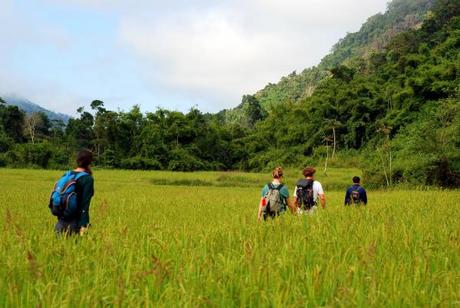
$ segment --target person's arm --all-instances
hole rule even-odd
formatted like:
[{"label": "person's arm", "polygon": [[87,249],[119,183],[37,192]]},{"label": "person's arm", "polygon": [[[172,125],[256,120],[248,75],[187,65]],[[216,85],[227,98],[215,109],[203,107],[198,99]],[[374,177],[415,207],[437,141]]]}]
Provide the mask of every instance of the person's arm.
[{"label": "person's arm", "polygon": [[319,194],[318,197],[319,197],[322,208],[325,209],[326,205],[326,200],[324,192],[323,194]]},{"label": "person's arm", "polygon": [[93,176],[86,176],[81,178],[81,182],[82,188],[80,199],[81,197],[81,215],[79,220],[78,225],[81,228],[87,228],[89,224],[89,211],[90,203],[94,193],[94,181],[92,177]]},{"label": "person's arm", "polygon": [[289,207],[290,210],[292,214],[296,214],[296,208],[295,204],[290,196],[288,189],[285,185],[281,190],[280,192],[282,197],[284,201],[286,206]]},{"label": "person's arm", "polygon": [[294,200],[292,198],[288,197],[286,200],[286,202],[291,212],[291,213],[295,215],[297,213],[296,208],[296,204]]},{"label": "person's arm", "polygon": [[262,196],[259,203],[258,216],[258,220],[260,221],[262,216],[264,204],[265,198],[263,197]]},{"label": "person's arm", "polygon": [[349,205],[350,203],[350,189],[347,189],[345,197],[344,205]]},{"label": "person's arm", "polygon": [[297,191],[298,190],[297,185],[294,190],[293,199],[293,204],[294,202],[293,206],[295,207],[294,210],[298,210],[297,209],[298,204]]},{"label": "person's arm", "polygon": [[315,181],[314,184],[314,186],[316,182],[317,188],[317,195],[320,201],[322,208],[325,209],[326,205],[326,200],[324,191],[320,182]]},{"label": "person's arm", "polygon": [[362,189],[363,193],[362,196],[362,200],[365,205],[367,205],[368,200],[367,199],[367,193],[365,189],[363,187]]},{"label": "person's arm", "polygon": [[266,201],[265,197],[269,190],[269,189],[268,185],[265,185],[262,190],[261,193],[261,198],[259,203],[258,216],[258,220],[260,220],[262,216],[264,208],[266,205]]}]

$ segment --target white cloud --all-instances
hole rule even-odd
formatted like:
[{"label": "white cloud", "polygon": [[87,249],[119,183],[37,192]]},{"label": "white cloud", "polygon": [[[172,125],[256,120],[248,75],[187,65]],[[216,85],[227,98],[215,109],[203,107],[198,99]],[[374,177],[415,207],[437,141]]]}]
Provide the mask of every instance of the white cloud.
[{"label": "white cloud", "polygon": [[[103,58],[110,57],[110,48],[124,48],[123,55],[129,56],[138,72],[129,72],[142,78],[148,86],[152,98],[159,98],[164,101],[152,101],[153,106],[159,105],[170,108],[165,101],[169,96],[175,105],[179,100],[185,103],[181,111],[195,104],[208,112],[238,105],[242,95],[255,92],[270,82],[277,82],[283,75],[317,64],[337,40],[348,32],[358,30],[360,25],[370,16],[385,9],[387,0],[224,0],[220,1],[202,0],[193,1],[181,0],[162,1],[156,0],[46,0],[47,6],[70,9],[82,14],[95,11],[112,16],[118,23],[118,41],[102,49]],[[89,96],[98,94],[83,88],[68,89],[60,80],[32,80],[27,76],[15,76],[7,71],[10,46],[27,42],[31,45],[50,45],[63,50],[71,46],[76,38],[68,35],[51,21],[35,18],[33,12],[15,12],[15,2],[11,0],[0,0],[0,20],[8,27],[0,27],[0,94],[4,88],[17,92],[32,99],[36,97],[39,102],[46,102],[47,107],[54,108],[54,96],[70,102],[70,94],[80,101]],[[92,64],[91,71],[107,71],[99,55],[94,54],[94,61],[85,61]],[[113,95],[135,95],[135,90],[126,89],[120,93],[115,88]],[[58,105],[55,109],[61,111],[73,108],[70,103]],[[119,79],[126,75],[121,72],[116,76],[110,77]],[[123,82],[118,80],[112,87]],[[107,80],[107,88],[111,87]]]},{"label": "white cloud", "polygon": [[68,35],[58,27],[53,27],[52,24],[45,22],[30,12],[22,12],[18,9],[13,0],[2,0],[0,3],[0,19],[3,23],[0,27],[0,96],[19,96],[44,105],[54,111],[71,113],[75,111],[71,108],[73,99],[77,97],[74,92],[70,95],[70,93],[59,86],[59,82],[48,82],[41,80],[36,80],[25,75],[18,73],[12,59],[18,57],[16,47],[21,46],[33,46],[36,48],[43,46],[52,46],[61,50],[67,49],[71,45],[71,41]]},{"label": "white cloud", "polygon": [[217,5],[211,4],[204,9],[196,9],[187,7],[159,15],[139,14],[135,16],[125,15],[120,26],[121,40],[139,56],[145,67],[150,72],[145,75],[153,85],[161,84],[173,91],[177,91],[205,100],[213,100],[217,103],[213,109],[235,106],[243,94],[252,93],[261,88],[269,82],[276,82],[282,76],[294,70],[299,70],[317,64],[335,42],[348,31],[356,31],[366,18],[384,9],[386,5],[386,0],[373,0],[359,3],[351,0],[312,0],[308,1],[296,0],[240,0]]}]

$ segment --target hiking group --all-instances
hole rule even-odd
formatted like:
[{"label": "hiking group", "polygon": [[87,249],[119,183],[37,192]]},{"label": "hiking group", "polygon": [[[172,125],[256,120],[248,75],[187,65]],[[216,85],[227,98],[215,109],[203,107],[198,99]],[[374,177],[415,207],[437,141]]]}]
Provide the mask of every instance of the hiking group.
[{"label": "hiking group", "polygon": [[[273,180],[263,187],[259,204],[258,216],[258,220],[276,217],[286,212],[289,207],[292,214],[299,215],[304,213],[311,214],[317,210],[318,202],[320,203],[324,210],[326,206],[326,199],[322,184],[314,179],[314,175],[316,171],[314,167],[306,167],[303,171],[304,178],[297,181],[293,196],[291,199],[287,188],[283,183],[283,169],[277,166],[272,173]],[[344,204],[347,206],[356,205],[354,206],[367,205],[367,195],[366,191],[360,184],[360,178],[356,176],[353,179],[353,185],[347,189]]]},{"label": "hiking group", "polygon": [[[49,207],[52,214],[58,218],[55,227],[55,233],[77,234],[83,235],[90,225],[89,220],[89,209],[91,200],[94,194],[94,180],[92,176],[91,164],[93,163],[93,153],[88,150],[82,150],[76,156],[76,169],[68,171],[57,181],[50,196]],[[325,192],[320,182],[313,179],[316,171],[313,167],[306,167],[303,171],[303,178],[298,181],[294,191],[293,198],[290,197],[288,189],[283,183],[283,170],[280,166],[272,171],[273,181],[263,186],[258,213],[258,219],[274,218],[290,209],[293,214],[314,213],[317,209],[319,202],[324,210],[326,206]],[[353,184],[347,191],[345,197],[345,205],[367,205],[367,195],[365,190],[360,184],[360,178],[355,176],[353,180]]]}]

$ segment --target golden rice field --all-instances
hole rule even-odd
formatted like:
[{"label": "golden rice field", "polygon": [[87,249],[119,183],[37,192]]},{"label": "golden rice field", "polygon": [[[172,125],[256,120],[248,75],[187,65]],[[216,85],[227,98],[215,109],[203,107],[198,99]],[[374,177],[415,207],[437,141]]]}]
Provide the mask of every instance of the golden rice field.
[{"label": "golden rice field", "polygon": [[[357,170],[331,170],[328,177],[320,177],[326,189],[328,207],[311,216],[298,217],[287,215],[270,223],[257,223],[256,218],[261,186],[270,180],[269,174],[219,173],[185,173],[95,170],[95,194],[90,211],[92,227],[84,237],[58,238],[53,232],[55,220],[47,208],[48,197],[54,181],[61,175],[62,171],[0,169],[0,307],[152,306],[177,307],[224,307],[243,306],[256,307],[353,306],[460,306],[460,191],[418,190],[368,191],[370,203],[367,208],[344,208],[342,204],[346,185]],[[292,170],[287,173],[286,181],[291,193],[298,174]]]}]

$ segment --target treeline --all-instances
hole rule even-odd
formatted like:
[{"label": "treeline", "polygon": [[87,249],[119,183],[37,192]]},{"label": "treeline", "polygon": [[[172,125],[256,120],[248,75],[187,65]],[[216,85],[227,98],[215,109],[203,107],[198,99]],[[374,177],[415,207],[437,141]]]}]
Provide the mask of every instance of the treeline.
[{"label": "treeline", "polygon": [[[258,94],[244,96],[242,104],[237,109],[214,114],[204,114],[195,109],[185,113],[160,109],[143,115],[137,106],[126,112],[116,112],[105,109],[103,101],[93,101],[87,110],[79,109],[77,118],[70,120],[66,127],[46,120],[43,114],[25,115],[16,108],[0,104],[0,164],[11,166],[28,166],[53,167],[66,166],[74,151],[80,148],[91,148],[96,154],[98,166],[131,169],[162,169],[188,171],[199,170],[264,170],[279,164],[285,166],[297,166],[330,162],[343,164],[352,163],[363,168],[367,184],[390,185],[403,182],[428,185],[460,186],[460,3],[455,0],[438,0],[424,16],[423,22],[414,29],[397,34],[381,49],[331,68],[324,75],[319,74],[305,83],[305,90],[315,82],[311,95],[285,98],[276,104],[267,107]],[[340,49],[346,48],[345,41],[340,43]]]},{"label": "treeline", "polygon": [[0,165],[5,166],[55,168],[67,166],[71,161],[77,149],[88,148],[93,150],[97,158],[96,164],[103,167],[132,169],[164,169],[180,171],[245,169],[239,163],[245,160],[244,145],[237,146],[237,140],[246,135],[245,127],[221,125],[211,116],[194,109],[186,114],[179,112],[160,109],[153,113],[142,114],[137,105],[127,112],[116,112],[105,109],[102,101],[96,100],[91,103],[90,110],[78,109],[79,117],[70,119],[66,127],[53,125],[42,112],[26,115],[14,106],[0,104]]}]

